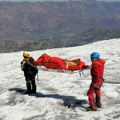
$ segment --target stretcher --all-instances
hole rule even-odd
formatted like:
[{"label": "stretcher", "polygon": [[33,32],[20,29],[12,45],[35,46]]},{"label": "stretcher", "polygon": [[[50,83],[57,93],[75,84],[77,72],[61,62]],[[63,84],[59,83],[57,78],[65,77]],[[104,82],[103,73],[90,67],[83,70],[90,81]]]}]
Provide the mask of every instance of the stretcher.
[{"label": "stretcher", "polygon": [[85,62],[81,61],[80,58],[71,60],[67,60],[62,58],[57,57],[53,57],[45,53],[37,59],[34,63],[34,65],[39,66],[39,70],[43,71],[54,72],[67,73],[72,74],[77,73],[81,74],[84,69],[86,69],[86,65]]},{"label": "stretcher", "polygon": [[63,70],[59,69],[50,69],[43,66],[36,67],[39,68],[37,69],[43,72],[54,72],[61,73],[74,74],[78,73],[80,76],[84,75],[83,71],[86,70],[88,69],[74,70],[76,71],[74,71],[62,69]]},{"label": "stretcher", "polygon": [[65,73],[72,74],[77,73],[81,71],[84,71],[82,70],[78,70],[74,71],[63,69],[53,69],[47,68],[43,66],[39,66],[38,69],[38,70],[50,72],[54,72]]}]

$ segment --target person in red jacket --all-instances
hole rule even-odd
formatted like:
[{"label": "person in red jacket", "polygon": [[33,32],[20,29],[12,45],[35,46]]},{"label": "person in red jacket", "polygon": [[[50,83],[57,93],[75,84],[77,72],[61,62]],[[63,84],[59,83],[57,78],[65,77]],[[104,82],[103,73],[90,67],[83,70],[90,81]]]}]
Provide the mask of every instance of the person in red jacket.
[{"label": "person in red jacket", "polygon": [[[102,59],[100,59],[100,54],[97,52],[93,52],[93,54],[92,52],[90,56],[91,58],[92,63],[91,66],[91,73],[92,81],[89,88],[87,95],[88,96],[89,104],[90,106],[85,109],[88,111],[96,111],[98,106],[99,109],[100,108],[102,107],[101,100],[101,89],[100,91],[101,85],[102,85],[104,80],[103,77],[104,71],[104,67],[105,61]],[[94,96],[95,93],[95,98]]]}]

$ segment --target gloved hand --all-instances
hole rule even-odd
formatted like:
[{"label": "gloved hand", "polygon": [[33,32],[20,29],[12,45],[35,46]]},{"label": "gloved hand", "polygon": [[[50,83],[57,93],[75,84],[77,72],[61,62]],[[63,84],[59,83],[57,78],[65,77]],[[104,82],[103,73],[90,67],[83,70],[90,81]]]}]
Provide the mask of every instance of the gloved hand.
[{"label": "gloved hand", "polygon": [[103,78],[101,78],[104,83],[105,79],[102,77]]},{"label": "gloved hand", "polygon": [[84,65],[82,69],[90,69],[92,67],[90,65],[86,65],[85,67]]}]

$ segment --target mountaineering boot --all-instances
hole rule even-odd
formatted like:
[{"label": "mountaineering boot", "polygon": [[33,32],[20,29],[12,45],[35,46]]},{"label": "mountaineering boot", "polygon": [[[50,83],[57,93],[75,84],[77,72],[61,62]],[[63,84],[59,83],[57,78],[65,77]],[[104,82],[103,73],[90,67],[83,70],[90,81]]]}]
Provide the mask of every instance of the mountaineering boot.
[{"label": "mountaineering boot", "polygon": [[100,97],[96,95],[96,107],[101,108],[102,108],[102,103],[101,105]]},{"label": "mountaineering boot", "polygon": [[92,107],[90,106],[85,109],[88,111],[97,111],[97,108],[96,107]]},{"label": "mountaineering boot", "polygon": [[96,107],[101,108],[102,108],[102,104],[100,103],[96,103]]}]

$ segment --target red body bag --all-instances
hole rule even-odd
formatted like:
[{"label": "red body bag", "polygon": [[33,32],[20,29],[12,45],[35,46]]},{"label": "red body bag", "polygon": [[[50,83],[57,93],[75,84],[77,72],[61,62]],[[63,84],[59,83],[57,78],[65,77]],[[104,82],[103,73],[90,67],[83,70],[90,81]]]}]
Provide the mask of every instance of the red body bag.
[{"label": "red body bag", "polygon": [[68,60],[63,59],[58,57],[52,57],[47,54],[44,54],[38,58],[34,63],[34,65],[38,66],[36,65],[47,67],[45,68],[54,69],[58,69],[62,70],[62,69],[66,70],[70,70],[73,71],[82,69],[85,65],[86,66],[85,62],[81,61],[80,59]]}]

